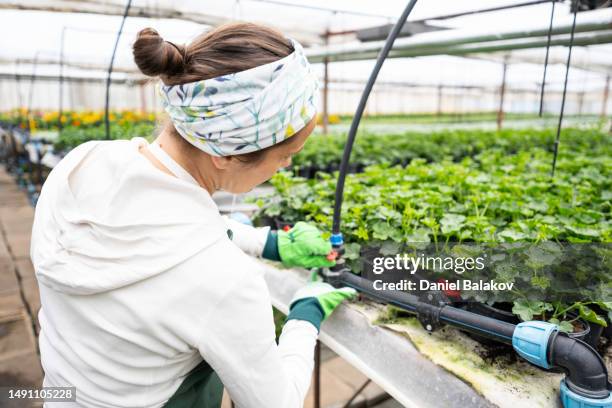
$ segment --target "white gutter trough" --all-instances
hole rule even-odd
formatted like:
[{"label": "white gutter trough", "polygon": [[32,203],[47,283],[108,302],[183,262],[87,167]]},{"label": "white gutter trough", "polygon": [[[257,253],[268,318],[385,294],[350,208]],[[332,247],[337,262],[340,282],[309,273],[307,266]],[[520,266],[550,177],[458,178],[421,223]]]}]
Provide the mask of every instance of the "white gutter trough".
[{"label": "white gutter trough", "polygon": [[[374,381],[405,407],[424,408],[463,408],[467,407],[492,408],[496,406],[487,400],[466,383],[425,357],[404,337],[382,327],[372,325],[368,318],[356,308],[350,305],[343,305],[322,325],[320,340],[335,352]],[[306,272],[290,269],[279,269],[267,262],[262,262],[265,266],[265,277],[272,299],[273,305],[283,313],[288,313],[289,302],[296,290],[306,283]],[[326,387],[323,382],[320,387]]]}]

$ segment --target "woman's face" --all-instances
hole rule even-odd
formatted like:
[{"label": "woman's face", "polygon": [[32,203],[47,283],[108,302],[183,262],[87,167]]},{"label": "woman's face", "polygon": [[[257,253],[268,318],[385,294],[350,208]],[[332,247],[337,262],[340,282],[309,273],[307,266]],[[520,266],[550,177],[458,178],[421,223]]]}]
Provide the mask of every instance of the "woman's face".
[{"label": "woman's face", "polygon": [[243,193],[249,191],[268,180],[281,168],[287,167],[291,165],[291,158],[302,149],[308,137],[312,132],[316,124],[316,120],[312,119],[308,125],[292,136],[288,142],[266,150],[263,157],[256,164],[244,163],[235,158],[224,158],[227,162],[224,166],[221,189],[233,193]]}]

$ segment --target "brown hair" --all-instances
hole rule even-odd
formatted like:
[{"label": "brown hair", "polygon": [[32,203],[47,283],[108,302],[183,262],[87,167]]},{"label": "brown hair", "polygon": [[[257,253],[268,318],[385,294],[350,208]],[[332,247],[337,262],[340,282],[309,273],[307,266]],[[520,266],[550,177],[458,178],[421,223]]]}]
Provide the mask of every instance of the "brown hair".
[{"label": "brown hair", "polygon": [[[142,73],[148,76],[159,77],[167,85],[177,85],[216,77],[249,69],[278,60],[292,53],[294,49],[290,41],[276,30],[265,26],[244,22],[233,22],[224,24],[197,37],[187,45],[178,45],[164,40],[153,28],[146,28],[140,31],[133,46],[134,61]],[[262,159],[267,148],[256,152],[232,156],[245,163],[256,163]],[[173,133],[182,140],[176,129],[172,126]],[[273,146],[274,148],[285,141]]]}]

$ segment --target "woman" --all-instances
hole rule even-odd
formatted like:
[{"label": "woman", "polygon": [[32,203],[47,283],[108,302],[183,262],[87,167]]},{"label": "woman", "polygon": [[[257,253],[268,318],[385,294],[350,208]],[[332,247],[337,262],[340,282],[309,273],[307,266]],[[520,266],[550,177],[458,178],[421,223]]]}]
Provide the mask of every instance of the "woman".
[{"label": "woman", "polygon": [[163,40],[153,29],[142,29],[133,46],[134,60],[144,74],[161,78],[160,92],[170,121],[152,145],[141,139],[88,142],[71,151],[49,175],[37,205],[33,230],[31,255],[39,282],[42,306],[39,316],[41,361],[45,372],[44,386],[75,386],[79,407],[219,407],[224,385],[238,407],[285,408],[301,407],[310,382],[314,348],[320,324],[342,300],[355,294],[350,288],[337,289],[320,282],[310,282],[296,294],[277,345],[270,298],[259,264],[246,254],[282,261],[287,266],[321,267],[335,264],[326,258],[331,248],[316,228],[300,221],[289,232],[250,227],[221,216],[211,196],[214,191],[246,192],[270,178],[280,167],[288,166],[315,126],[313,99],[318,84],[299,44],[271,29],[245,22],[218,27],[182,47]]}]

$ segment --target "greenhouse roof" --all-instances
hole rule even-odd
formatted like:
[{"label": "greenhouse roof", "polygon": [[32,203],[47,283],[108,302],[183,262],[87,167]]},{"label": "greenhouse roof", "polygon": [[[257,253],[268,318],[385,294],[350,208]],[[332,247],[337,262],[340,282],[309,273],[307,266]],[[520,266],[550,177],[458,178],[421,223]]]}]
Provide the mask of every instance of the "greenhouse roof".
[{"label": "greenhouse roof", "polygon": [[[359,42],[355,31],[392,24],[405,6],[405,1],[391,0],[380,2],[337,0],[332,2],[319,0],[238,0],[221,2],[145,0],[133,0],[131,16],[127,20],[120,40],[114,67],[114,78],[138,80],[143,78],[137,71],[132,59],[131,44],[140,29],[151,26],[157,29],[164,38],[179,43],[186,42],[213,26],[230,20],[246,20],[275,26],[288,35],[297,38],[307,46],[313,62],[321,61],[324,54],[353,52],[361,61],[330,65],[331,76],[338,80],[364,80],[369,72],[378,42]],[[107,69],[125,3],[116,1],[105,2],[97,0],[72,1],[62,0],[0,0],[0,14],[5,34],[0,41],[0,73],[6,78],[16,74],[57,76],[62,32],[64,36],[65,74],[72,77],[99,79]],[[540,36],[522,38],[523,42],[537,42],[536,48],[482,53],[479,41],[470,52],[447,53],[461,57],[446,56],[444,52],[423,54],[432,55],[409,60],[404,58],[386,62],[380,80],[396,80],[409,70],[411,77],[404,80],[417,81],[492,85],[499,82],[499,62],[506,60],[524,70],[540,72],[544,57],[542,42],[546,37]],[[428,32],[398,39],[397,46],[435,39],[453,38],[468,33],[492,33],[517,31],[524,26],[546,31],[550,20],[551,2],[540,2],[528,6],[438,20],[429,18],[491,7],[507,6],[517,2],[506,0],[424,1],[419,1],[408,21],[426,21],[428,25],[445,28],[437,32]],[[587,76],[601,85],[612,70],[612,46],[607,44],[576,47],[572,60],[572,71],[569,84]],[[612,42],[612,8],[580,13],[577,21],[598,21],[604,30],[576,34],[577,45]],[[553,84],[561,82],[567,51],[566,47],[569,37],[566,29],[565,34],[557,36],[557,45],[551,48],[551,69],[550,79]],[[568,1],[556,5],[554,19],[555,27],[567,26],[572,19]],[[476,65],[482,72],[481,78],[472,78],[469,74]],[[325,46],[325,33],[337,33],[328,38],[329,46]],[[533,83],[538,75],[534,75],[527,81]],[[594,76],[580,71],[594,71]],[[516,81],[526,76],[517,74]],[[467,73],[451,72],[465,69]],[[467,55],[470,59],[460,63]],[[38,63],[34,70],[32,62]],[[398,52],[394,56],[405,56]],[[437,74],[446,69],[444,75]]]}]

